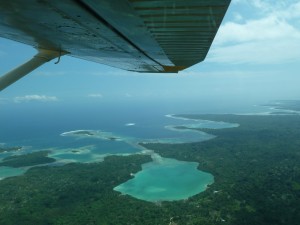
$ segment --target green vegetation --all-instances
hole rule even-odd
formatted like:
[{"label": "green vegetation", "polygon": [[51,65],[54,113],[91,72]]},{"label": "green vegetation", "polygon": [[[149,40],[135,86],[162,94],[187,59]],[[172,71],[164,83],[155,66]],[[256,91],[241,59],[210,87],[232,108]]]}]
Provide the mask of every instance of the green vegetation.
[{"label": "green vegetation", "polygon": [[0,162],[0,166],[5,166],[17,168],[19,167],[32,166],[49,163],[55,162],[56,160],[47,156],[49,152],[50,151],[38,151],[40,152],[35,152],[23,155],[18,155],[10,156],[5,158]]},{"label": "green vegetation", "polygon": [[19,146],[13,147],[1,147],[0,145],[0,153],[9,152],[18,151],[22,149],[23,148]]},{"label": "green vegetation", "polygon": [[182,160],[199,162],[199,169],[214,174],[215,182],[204,192],[183,201],[151,203],[125,196],[113,190],[113,188],[131,178],[130,173],[135,173],[141,169],[141,165],[151,160],[149,156],[137,155],[123,157],[119,156],[113,156],[105,158],[104,162],[85,164],[74,163],[59,167],[36,167],[31,169],[23,176],[7,178],[0,182],[0,225],[37,224],[75,225],[90,224],[113,225],[168,225],[172,217],[173,224],[184,225],[220,225],[267,225],[298,225],[300,220],[300,141],[299,137],[300,125],[300,116],[248,116],[226,115],[199,115],[185,117],[239,123],[241,127],[217,130],[209,129],[201,130],[218,136],[208,141],[198,143],[176,144],[142,144],[148,148],[154,150],[162,156]]},{"label": "green vegetation", "polygon": [[77,132],[73,132],[73,134],[78,135],[83,135],[92,136],[95,134],[89,131],[75,131]]}]

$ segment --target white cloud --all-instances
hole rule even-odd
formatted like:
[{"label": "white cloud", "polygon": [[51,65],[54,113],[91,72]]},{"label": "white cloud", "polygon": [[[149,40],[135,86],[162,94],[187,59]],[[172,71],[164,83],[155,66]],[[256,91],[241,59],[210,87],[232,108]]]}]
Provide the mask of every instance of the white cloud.
[{"label": "white cloud", "polygon": [[216,39],[216,44],[221,44],[231,42],[244,42],[264,40],[274,40],[290,38],[300,38],[300,31],[285,21],[281,20],[277,17],[271,15],[271,16],[257,20],[250,20],[243,24],[239,24],[234,22],[229,22],[225,24],[220,28],[219,33]]},{"label": "white cloud", "polygon": [[275,0],[277,1],[271,0],[232,0],[232,4],[247,4],[248,7],[251,6],[255,8],[260,10],[261,13],[270,12],[268,11],[276,10],[280,10],[281,8],[289,6],[289,5],[297,3],[297,0]]},{"label": "white cloud", "polygon": [[295,17],[299,17],[300,15],[300,1],[290,6],[290,8],[291,14],[289,14],[290,16]]},{"label": "white cloud", "polygon": [[239,13],[235,12],[237,13],[234,13],[233,17],[234,15],[234,20],[238,22],[243,20],[243,16]]},{"label": "white cloud", "polygon": [[[238,63],[263,64],[284,63],[294,61],[300,59],[300,26],[295,21],[300,20],[300,1],[289,5],[282,1],[276,1],[276,3],[258,0],[252,0],[251,2],[257,9],[264,8],[264,11],[269,11],[263,17],[255,19],[247,20],[244,22],[238,22],[237,20],[228,22],[221,26],[214,42],[214,46],[209,54],[208,61],[224,63]],[[236,1],[234,3],[246,3],[242,0]],[[277,9],[281,6],[280,10]]]},{"label": "white cloud", "polygon": [[[270,3],[265,0],[264,1],[260,0],[251,0],[250,3],[251,4],[257,8],[264,10],[268,10],[270,7]],[[274,0],[273,3],[274,5]],[[276,2],[275,3],[276,5]]]},{"label": "white cloud", "polygon": [[277,43],[266,41],[262,41],[245,43],[228,46],[220,47],[211,51],[211,57],[207,60],[213,62],[225,63],[238,64],[242,63],[257,64],[270,64],[279,63],[277,64],[292,62],[296,61],[300,59],[300,44],[299,40],[292,40],[281,41]]},{"label": "white cloud", "polygon": [[14,102],[18,103],[23,102],[35,101],[46,102],[56,101],[58,100],[57,97],[53,96],[39,95],[25,95],[27,96],[16,97],[14,98]]},{"label": "white cloud", "polygon": [[95,98],[103,98],[103,95],[98,93],[96,94],[89,94],[88,97]]}]

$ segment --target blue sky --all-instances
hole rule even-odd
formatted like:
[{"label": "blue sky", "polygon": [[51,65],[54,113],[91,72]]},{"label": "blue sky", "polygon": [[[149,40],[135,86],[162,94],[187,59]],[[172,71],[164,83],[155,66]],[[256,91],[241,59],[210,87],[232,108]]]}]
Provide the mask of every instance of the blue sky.
[{"label": "blue sky", "polygon": [[[204,101],[208,100],[215,103],[240,101],[249,102],[283,99],[300,99],[300,77],[299,73],[300,57],[300,1],[292,0],[278,1],[264,0],[233,0],[225,18],[205,61],[177,74],[142,74],[125,71],[103,65],[66,56],[62,57],[61,62],[55,66],[54,60],[38,69],[0,93],[0,105],[15,104],[45,103],[54,104],[60,102],[92,102],[97,101],[108,102],[131,101],[160,101],[165,102]],[[7,72],[32,57],[37,52],[32,47],[0,38],[0,74]]]}]

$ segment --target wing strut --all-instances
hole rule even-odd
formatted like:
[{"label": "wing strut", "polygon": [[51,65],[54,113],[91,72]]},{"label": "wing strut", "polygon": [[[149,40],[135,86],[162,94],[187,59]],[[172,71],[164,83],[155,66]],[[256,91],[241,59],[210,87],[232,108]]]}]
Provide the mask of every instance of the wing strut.
[{"label": "wing strut", "polygon": [[1,91],[10,85],[26,75],[40,66],[49,61],[66,53],[59,51],[49,50],[43,49],[39,49],[37,54],[31,59],[27,62],[14,69],[11,71],[0,77],[0,91]]}]

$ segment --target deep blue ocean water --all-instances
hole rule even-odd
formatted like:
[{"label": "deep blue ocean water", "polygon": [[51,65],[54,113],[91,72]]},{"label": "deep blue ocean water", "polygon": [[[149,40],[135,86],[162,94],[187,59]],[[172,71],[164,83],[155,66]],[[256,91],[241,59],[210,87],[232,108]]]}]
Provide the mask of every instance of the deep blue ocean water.
[{"label": "deep blue ocean water", "polygon": [[[54,147],[71,146],[73,145],[78,146],[73,140],[60,137],[61,133],[74,130],[101,130],[116,133],[123,136],[141,138],[160,138],[169,137],[176,133],[163,128],[168,125],[181,125],[182,121],[167,117],[164,115],[173,114],[180,114],[187,113],[194,114],[217,113],[239,113],[260,112],[267,109],[251,105],[220,105],[222,106],[206,104],[208,105],[177,105],[175,104],[170,107],[164,107],[159,104],[150,105],[146,103],[139,103],[117,104],[113,107],[110,103],[95,105],[97,104],[66,104],[60,102],[52,104],[45,103],[35,104],[26,103],[7,106],[3,105],[0,106],[0,143],[6,143],[10,145],[16,145],[33,146],[38,148],[50,146]],[[136,126],[124,126],[129,123],[134,123]]]}]

